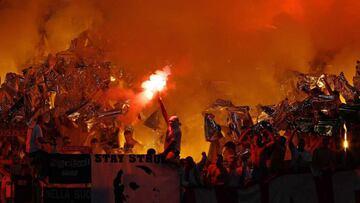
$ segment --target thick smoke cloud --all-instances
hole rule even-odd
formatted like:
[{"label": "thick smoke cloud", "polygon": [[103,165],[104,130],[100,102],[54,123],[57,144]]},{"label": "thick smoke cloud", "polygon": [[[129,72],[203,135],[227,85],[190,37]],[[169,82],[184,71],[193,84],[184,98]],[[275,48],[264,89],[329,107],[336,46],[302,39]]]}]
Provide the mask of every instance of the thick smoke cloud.
[{"label": "thick smoke cloud", "polygon": [[203,139],[201,111],[213,100],[219,97],[230,99],[237,104],[275,103],[285,97],[285,93],[281,91],[281,82],[288,77],[289,69],[305,72],[323,72],[337,73],[344,71],[348,79],[354,75],[354,63],[360,55],[360,2],[356,0],[235,0],[215,1],[211,0],[191,1],[147,1],[139,0],[119,1],[113,0],[95,1],[68,1],[64,0],[48,1],[0,0],[0,72],[19,70],[36,52],[45,32],[46,52],[54,52],[64,49],[72,38],[84,30],[89,29],[106,40],[105,48],[109,59],[128,70],[139,80],[157,69],[169,64],[173,66],[173,74],[170,79],[173,84],[164,99],[171,113],[178,114],[183,121],[185,155],[196,153],[188,150],[193,143],[193,149],[206,149],[206,144],[193,141]]},{"label": "thick smoke cloud", "polygon": [[66,0],[0,0],[0,76],[3,81],[6,72],[14,71],[19,71],[31,63],[38,57],[48,53],[54,53],[58,51],[66,49],[70,43],[70,41],[82,32],[101,22],[101,14],[91,1],[81,0],[72,1]]}]

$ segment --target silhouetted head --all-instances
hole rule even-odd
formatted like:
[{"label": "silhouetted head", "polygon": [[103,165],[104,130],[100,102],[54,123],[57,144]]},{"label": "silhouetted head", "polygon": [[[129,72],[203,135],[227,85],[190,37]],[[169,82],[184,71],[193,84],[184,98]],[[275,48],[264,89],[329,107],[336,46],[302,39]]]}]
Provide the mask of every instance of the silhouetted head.
[{"label": "silhouetted head", "polygon": [[186,162],[184,162],[188,165],[186,166],[194,166],[195,164],[195,163],[192,157],[191,156],[187,156],[189,157],[186,157]]},{"label": "silhouetted head", "polygon": [[174,115],[170,117],[169,120],[170,123],[180,123],[179,118],[176,116]]},{"label": "silhouetted head", "polygon": [[117,178],[121,178],[121,177],[123,174],[123,170],[119,170],[117,174]]},{"label": "silhouetted head", "polygon": [[283,136],[281,136],[278,138],[278,142],[281,146],[285,146],[286,142],[286,138]]},{"label": "silhouetted head", "polygon": [[181,125],[179,118],[176,116],[171,116],[169,119],[169,123],[171,127],[176,128],[180,127]]},{"label": "silhouetted head", "polygon": [[124,135],[132,135],[134,130],[132,126],[126,126],[124,130]]},{"label": "silhouetted head", "polygon": [[147,155],[155,155],[156,154],[156,150],[152,148],[151,148],[147,150]]}]

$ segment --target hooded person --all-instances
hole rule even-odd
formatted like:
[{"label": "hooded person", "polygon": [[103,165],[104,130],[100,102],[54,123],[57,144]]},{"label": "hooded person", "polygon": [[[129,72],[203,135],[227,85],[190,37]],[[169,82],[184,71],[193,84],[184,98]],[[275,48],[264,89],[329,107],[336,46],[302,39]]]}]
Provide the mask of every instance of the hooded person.
[{"label": "hooded person", "polygon": [[162,114],[167,124],[166,138],[165,138],[163,155],[167,161],[179,159],[180,155],[181,139],[182,134],[180,126],[181,126],[180,120],[177,116],[173,116],[169,117],[161,98],[160,99],[160,96],[158,100],[161,108]]}]

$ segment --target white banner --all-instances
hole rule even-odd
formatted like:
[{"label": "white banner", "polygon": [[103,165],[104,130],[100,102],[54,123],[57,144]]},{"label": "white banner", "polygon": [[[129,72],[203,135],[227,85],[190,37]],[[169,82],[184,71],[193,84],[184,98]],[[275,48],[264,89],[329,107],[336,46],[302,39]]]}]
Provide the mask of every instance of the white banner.
[{"label": "white banner", "polygon": [[132,155],[118,155],[101,154],[92,156],[92,203],[124,203],[136,203],[147,202],[152,203],[169,202],[176,203],[180,201],[180,185],[177,170],[161,163],[162,162],[160,156]]}]

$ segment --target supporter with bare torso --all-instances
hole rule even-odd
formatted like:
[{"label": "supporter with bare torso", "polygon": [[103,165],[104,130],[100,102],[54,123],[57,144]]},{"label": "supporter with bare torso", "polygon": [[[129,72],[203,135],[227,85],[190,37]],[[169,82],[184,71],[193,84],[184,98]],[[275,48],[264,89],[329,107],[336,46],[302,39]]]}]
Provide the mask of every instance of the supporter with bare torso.
[{"label": "supporter with bare torso", "polygon": [[164,149],[163,154],[166,160],[175,160],[179,159],[182,133],[180,128],[181,124],[178,117],[176,116],[172,116],[169,118],[164,105],[161,98],[159,98],[159,103],[161,108],[162,114],[168,127],[166,132],[166,136],[164,145]]},{"label": "supporter with bare torso", "polygon": [[140,145],[140,143],[136,140],[135,140],[133,136],[134,132],[133,128],[131,126],[127,126],[125,129],[124,134],[125,140],[124,149],[125,153],[132,153],[134,152],[134,148],[136,145]]}]

